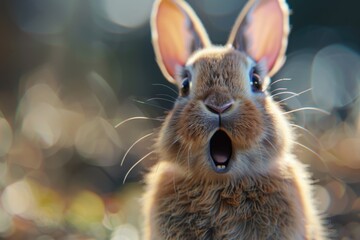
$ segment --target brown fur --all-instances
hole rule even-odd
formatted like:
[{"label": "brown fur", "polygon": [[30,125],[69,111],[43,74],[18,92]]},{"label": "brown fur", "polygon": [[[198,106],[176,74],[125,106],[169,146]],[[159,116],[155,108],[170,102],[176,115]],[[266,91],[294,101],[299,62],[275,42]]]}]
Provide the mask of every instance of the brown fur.
[{"label": "brown fur", "polygon": [[[146,239],[205,239],[324,239],[321,222],[313,204],[309,180],[304,167],[290,155],[292,136],[288,122],[275,102],[268,95],[251,96],[249,88],[242,74],[248,72],[249,62],[245,55],[231,48],[214,48],[198,52],[187,64],[193,68],[193,82],[190,95],[187,99],[180,98],[168,116],[160,132],[156,147],[160,162],[147,177],[147,192],[144,198],[145,210]],[[223,93],[216,100],[221,101],[228,96],[236,101],[231,111],[222,116],[222,129],[230,135],[235,152],[229,171],[223,174],[216,174],[210,166],[209,147],[209,139],[217,128],[218,118],[207,111],[203,104],[204,98],[213,93]]]}]

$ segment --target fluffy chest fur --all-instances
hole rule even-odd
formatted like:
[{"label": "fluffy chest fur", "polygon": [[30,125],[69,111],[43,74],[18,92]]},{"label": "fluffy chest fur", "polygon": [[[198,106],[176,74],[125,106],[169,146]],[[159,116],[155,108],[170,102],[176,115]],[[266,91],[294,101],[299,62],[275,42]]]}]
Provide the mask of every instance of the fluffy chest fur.
[{"label": "fluffy chest fur", "polygon": [[147,193],[154,196],[146,199],[155,199],[151,204],[152,210],[151,223],[158,232],[152,232],[152,239],[233,239],[308,239],[298,233],[305,233],[303,221],[304,217],[298,209],[302,208],[293,178],[288,179],[271,176],[261,176],[250,178],[244,178],[232,184],[221,182],[197,182],[193,179],[174,175],[176,172],[159,169],[149,178],[153,184],[160,184]]}]

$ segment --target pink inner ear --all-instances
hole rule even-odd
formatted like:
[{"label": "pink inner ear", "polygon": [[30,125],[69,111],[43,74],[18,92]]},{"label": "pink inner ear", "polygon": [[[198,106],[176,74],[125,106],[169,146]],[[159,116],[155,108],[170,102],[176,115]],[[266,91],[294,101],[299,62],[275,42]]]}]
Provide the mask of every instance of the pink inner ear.
[{"label": "pink inner ear", "polygon": [[184,65],[189,55],[189,49],[188,45],[192,42],[192,36],[188,29],[186,25],[189,21],[186,15],[181,11],[179,11],[178,7],[171,1],[164,1],[160,3],[158,10],[156,22],[158,34],[158,45],[162,60],[169,75],[175,78],[176,68]]},{"label": "pink inner ear", "polygon": [[257,61],[265,60],[267,67],[268,71],[270,72],[276,63],[278,57],[282,48],[282,44],[287,44],[283,42],[284,32],[284,13],[279,4],[278,0],[263,0],[256,6],[251,15],[251,19],[248,19],[249,24],[248,25],[245,35],[251,39],[246,40],[249,44],[247,50],[251,57],[252,57]]}]

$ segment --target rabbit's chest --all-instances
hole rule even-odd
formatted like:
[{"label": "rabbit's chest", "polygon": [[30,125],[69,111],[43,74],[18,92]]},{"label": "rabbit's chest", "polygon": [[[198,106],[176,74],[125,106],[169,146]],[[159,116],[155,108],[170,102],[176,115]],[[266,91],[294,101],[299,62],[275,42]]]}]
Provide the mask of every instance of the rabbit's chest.
[{"label": "rabbit's chest", "polygon": [[295,213],[291,212],[291,204],[284,193],[272,183],[268,184],[257,185],[245,183],[241,183],[236,186],[229,186],[225,187],[220,185],[205,186],[201,185],[190,186],[185,182],[176,182],[172,187],[173,191],[164,198],[158,202],[158,220],[159,226],[165,239],[244,239],[245,235],[247,239],[279,239],[279,234],[282,228],[292,224]]}]

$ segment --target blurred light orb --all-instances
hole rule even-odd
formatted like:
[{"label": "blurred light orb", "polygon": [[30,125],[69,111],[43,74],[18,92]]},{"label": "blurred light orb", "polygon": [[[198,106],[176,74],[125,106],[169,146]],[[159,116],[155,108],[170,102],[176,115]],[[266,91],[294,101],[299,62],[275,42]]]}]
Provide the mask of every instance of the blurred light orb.
[{"label": "blurred light orb", "polygon": [[103,226],[107,229],[109,230],[113,230],[117,227],[122,223],[124,222],[124,216],[122,212],[122,211],[119,210],[117,213],[109,213],[111,212],[107,211],[102,222]]},{"label": "blurred light orb", "polygon": [[331,181],[331,182],[327,184],[327,189],[338,199],[340,199],[344,197],[346,192],[346,187],[344,183],[343,182],[335,181]]},{"label": "blurred light orb", "polygon": [[[152,5],[154,0],[143,0],[139,1],[129,0],[101,0],[103,1],[92,0],[92,6],[93,10],[102,18],[111,24],[126,28],[131,29],[137,28],[145,24],[148,20],[150,16],[151,10]],[[115,30],[113,25],[111,30]],[[120,30],[121,28],[117,29]]]},{"label": "blurred light orb", "polygon": [[8,234],[11,230],[13,226],[11,225],[13,225],[11,217],[9,214],[1,209],[0,210],[0,239],[3,236]]},{"label": "blurred light orb", "polygon": [[32,139],[36,142],[43,148],[49,148],[55,145],[58,141],[61,135],[62,126],[60,114],[58,112],[54,107],[46,103],[39,103],[30,110],[29,114],[26,115],[23,121],[22,130],[26,136],[30,139]]},{"label": "blurred light orb", "polygon": [[0,117],[0,157],[2,157],[7,154],[9,150],[12,145],[13,135],[11,126],[9,124],[5,118]]},{"label": "blurred light orb", "polygon": [[88,84],[89,82],[89,86],[92,91],[94,95],[102,105],[103,109],[102,109],[108,118],[109,119],[110,119],[119,111],[118,107],[119,103],[116,96],[115,92],[109,84],[101,75],[94,71],[92,71],[88,74],[87,79]]},{"label": "blurred light orb", "polygon": [[[45,186],[41,183],[31,180],[27,181],[31,189],[35,203],[35,206],[29,211],[29,215],[34,222],[36,222],[37,226],[56,227],[60,225],[62,220],[63,215],[64,207],[63,199],[61,198],[60,194],[53,190],[52,188]],[[46,178],[45,176],[42,178]]]},{"label": "blurred light orb", "polygon": [[124,224],[117,227],[112,234],[111,240],[138,240],[140,239],[139,232],[133,225],[129,224]]},{"label": "blurred light orb", "polygon": [[119,161],[120,147],[120,139],[114,127],[108,122],[104,119],[100,117],[97,117],[84,123],[79,129],[76,134],[75,141],[75,146],[78,152],[84,157],[90,160],[90,163],[97,165],[103,166],[107,166],[112,165]]},{"label": "blurred light orb", "polygon": [[345,166],[349,167],[353,169],[360,169],[360,147],[359,149],[360,143],[360,139],[358,138],[345,138],[347,139],[343,139],[339,144],[339,148],[338,151],[340,156],[342,156],[342,160],[340,164],[343,166]]},{"label": "blurred light orb", "polygon": [[360,197],[357,197],[356,201],[355,199],[352,205],[352,210],[355,212],[359,212],[360,210]]},{"label": "blurred light orb", "polygon": [[[38,83],[28,88],[25,93],[19,105],[18,110],[18,116],[23,117],[27,114],[32,111],[32,109],[38,105],[40,103],[45,103],[55,107],[61,107],[61,102],[55,91],[47,84],[42,83]],[[42,79],[43,76],[38,77]]]},{"label": "blurred light orb", "polygon": [[105,211],[105,207],[103,202],[101,198],[96,194],[90,191],[84,190],[75,196],[67,210],[67,220],[73,225],[81,228],[82,229],[88,229],[90,226],[101,222],[104,216]]},{"label": "blurred light orb", "polygon": [[329,208],[328,213],[330,213],[334,215],[339,214],[341,214],[346,208],[351,207],[349,200],[349,196],[347,193],[346,185],[342,182],[340,182],[335,180],[330,182],[325,186],[328,191],[330,195],[331,201],[332,199],[330,210]]},{"label": "blurred light orb", "polygon": [[88,81],[90,86],[92,90],[96,95],[97,96],[107,102],[114,103],[112,104],[117,104],[117,100],[116,95],[111,87],[108,83],[101,75],[94,71],[93,71],[89,73],[88,77]]},{"label": "blurred light orb", "polygon": [[8,172],[8,162],[0,162],[0,189],[4,189],[4,186],[6,186],[6,176]]},{"label": "blurred light orb", "polygon": [[328,191],[325,187],[319,185],[315,185],[314,188],[315,198],[317,201],[318,202],[322,204],[318,204],[318,209],[320,212],[321,213],[325,213],[328,209],[331,203],[331,199],[330,195]]},{"label": "blurred light orb", "polygon": [[7,186],[4,191],[1,197],[1,200],[5,210],[9,212],[9,213],[13,215],[17,215],[26,216],[28,212],[34,206],[34,202],[35,202],[32,194],[31,189],[27,182],[23,180],[22,180]]},{"label": "blurred light orb", "polygon": [[360,59],[359,55],[349,48],[338,44],[334,44],[321,49],[314,58],[312,68],[311,77],[311,81],[313,92],[313,98],[320,107],[326,110],[332,110],[333,108],[342,107],[349,103],[359,96],[360,68]]},{"label": "blurred light orb", "polygon": [[49,0],[45,1],[39,0],[14,0],[10,1],[12,8],[13,16],[16,22],[21,29],[26,32],[37,34],[58,34],[64,31],[65,26],[66,28],[67,21],[70,17],[76,1],[68,0]]}]

